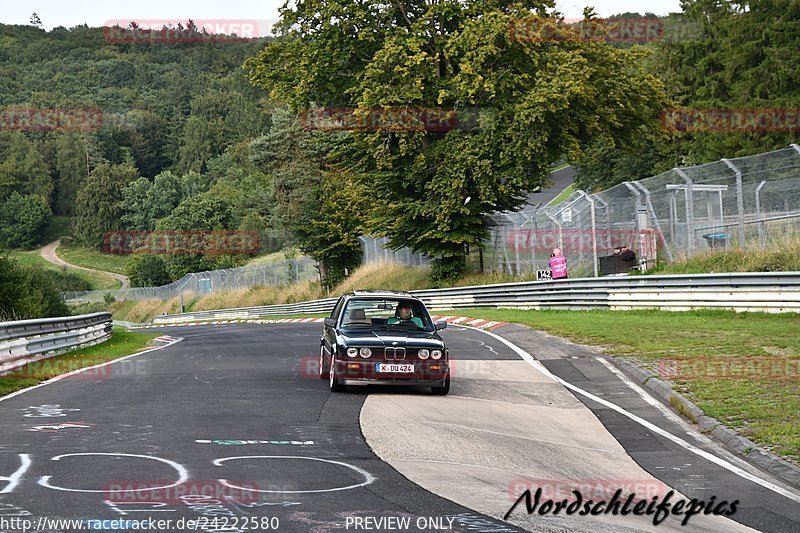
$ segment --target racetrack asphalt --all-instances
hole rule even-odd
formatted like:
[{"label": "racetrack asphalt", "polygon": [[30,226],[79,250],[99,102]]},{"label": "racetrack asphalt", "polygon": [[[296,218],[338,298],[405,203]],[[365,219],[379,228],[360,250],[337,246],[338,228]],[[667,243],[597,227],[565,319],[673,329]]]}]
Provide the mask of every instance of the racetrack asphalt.
[{"label": "racetrack asphalt", "polygon": [[[87,373],[56,382],[0,400],[0,518],[161,519],[205,519],[204,531],[476,531],[497,532],[525,530],[637,530],[642,525],[626,516],[603,522],[587,517],[528,516],[521,504],[506,522],[501,519],[510,506],[508,474],[561,482],[578,479],[660,479],[688,498],[713,494],[720,500],[741,499],[743,505],[732,518],[694,516],[687,527],[670,518],[656,529],[797,531],[800,526],[800,504],[702,460],[668,440],[602,410],[531,367],[503,342],[484,332],[452,326],[442,332],[456,363],[450,396],[436,398],[423,389],[409,390],[379,387],[332,394],[316,375],[320,324],[231,325],[160,328],[158,332],[184,340]],[[617,377],[592,360],[568,361],[582,373],[578,377],[553,354],[543,357],[548,368],[600,393]],[[635,404],[635,393],[615,384],[616,400],[655,420],[662,414],[654,408]],[[523,333],[506,325],[510,338],[538,358],[550,348],[525,346]],[[468,465],[499,468],[502,474],[484,475]],[[694,484],[684,481],[690,470],[673,468],[690,464],[694,467]],[[443,463],[433,468],[420,465],[439,456]],[[51,526],[40,531],[75,531]]]}]

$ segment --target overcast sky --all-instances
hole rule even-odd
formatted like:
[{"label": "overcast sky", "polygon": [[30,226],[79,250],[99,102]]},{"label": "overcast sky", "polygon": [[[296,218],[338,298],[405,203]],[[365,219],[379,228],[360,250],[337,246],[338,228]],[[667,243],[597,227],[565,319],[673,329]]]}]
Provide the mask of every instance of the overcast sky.
[{"label": "overcast sky", "polygon": [[[118,6],[106,0],[35,0],[23,1],[3,0],[3,6],[0,12],[0,22],[10,24],[28,24],[32,13],[36,11],[47,30],[57,26],[69,27],[85,23],[91,26],[101,26],[110,20],[143,19],[147,20],[166,19],[184,20],[188,18],[201,19],[275,20],[278,15],[278,7],[283,4],[283,0],[174,0],[167,2],[163,0],[138,0]],[[558,8],[569,18],[581,18],[584,5],[593,5],[601,17],[628,11],[641,12],[643,3],[639,0],[586,0],[582,2],[575,0],[557,0]],[[647,10],[659,15],[680,11],[680,0],[649,0],[646,4]]]}]

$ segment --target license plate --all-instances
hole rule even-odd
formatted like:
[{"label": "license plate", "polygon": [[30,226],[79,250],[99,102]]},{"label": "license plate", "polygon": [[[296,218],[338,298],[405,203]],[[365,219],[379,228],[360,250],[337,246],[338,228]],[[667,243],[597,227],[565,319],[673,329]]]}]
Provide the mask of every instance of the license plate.
[{"label": "license plate", "polygon": [[415,372],[414,371],[414,364],[376,364],[377,372],[411,373]]}]

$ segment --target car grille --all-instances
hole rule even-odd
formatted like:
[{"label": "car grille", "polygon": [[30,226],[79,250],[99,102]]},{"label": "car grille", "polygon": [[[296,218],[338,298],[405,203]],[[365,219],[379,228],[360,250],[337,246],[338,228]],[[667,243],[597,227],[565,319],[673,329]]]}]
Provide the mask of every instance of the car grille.
[{"label": "car grille", "polygon": [[406,349],[403,347],[386,347],[384,350],[384,358],[387,360],[405,360],[406,356]]}]

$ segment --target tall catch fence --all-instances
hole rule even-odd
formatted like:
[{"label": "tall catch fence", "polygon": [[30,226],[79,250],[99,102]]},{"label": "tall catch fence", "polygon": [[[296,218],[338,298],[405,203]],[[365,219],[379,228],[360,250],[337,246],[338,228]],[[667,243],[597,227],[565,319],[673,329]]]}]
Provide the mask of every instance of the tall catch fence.
[{"label": "tall catch fence", "polygon": [[519,274],[546,269],[553,248],[560,248],[568,259],[570,276],[595,276],[602,273],[602,258],[612,255],[615,248],[626,245],[651,266],[656,259],[669,261],[714,248],[763,248],[796,236],[800,239],[800,146],[794,144],[787,148],[771,152],[672,170],[640,181],[626,182],[596,194],[578,190],[558,205],[529,207],[517,212],[506,212],[489,215],[491,239],[483,246],[483,270]]},{"label": "tall catch fence", "polygon": [[258,285],[282,285],[298,282],[319,279],[319,273],[313,260],[305,256],[300,258],[228,269],[191,273],[172,283],[157,287],[141,287],[124,289],[71,292],[61,293],[68,303],[100,302],[107,298],[113,298],[119,300],[168,300],[172,298],[206,294],[214,292],[244,289]]}]

